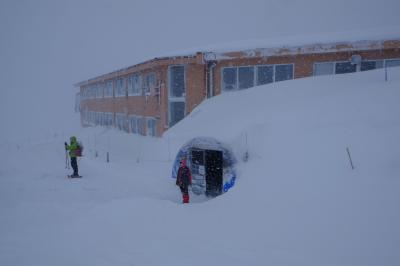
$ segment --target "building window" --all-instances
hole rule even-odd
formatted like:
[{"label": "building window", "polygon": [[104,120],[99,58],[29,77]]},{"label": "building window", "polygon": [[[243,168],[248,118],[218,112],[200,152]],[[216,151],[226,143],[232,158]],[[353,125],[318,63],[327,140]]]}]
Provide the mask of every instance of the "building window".
[{"label": "building window", "polygon": [[91,111],[89,111],[89,123],[94,126],[95,124],[95,112]]},{"label": "building window", "polygon": [[156,136],[156,119],[152,118],[147,118],[147,135],[150,136]]},{"label": "building window", "polygon": [[117,78],[116,85],[116,97],[121,97],[126,96],[126,93],[125,88],[126,82],[125,78],[119,78],[118,80]]},{"label": "building window", "polygon": [[94,99],[96,98],[97,94],[97,86],[98,85],[94,84],[89,85],[91,86],[91,98]]},{"label": "building window", "polygon": [[356,72],[356,64],[352,64],[351,62],[337,62],[335,66],[335,74],[339,74],[350,73]]},{"label": "building window", "polygon": [[174,125],[182,119],[183,119],[185,115],[186,101],[185,73],[185,65],[172,65],[174,66],[169,66],[168,71],[168,81],[169,91],[168,95],[169,99],[168,110],[168,124],[170,127]]},{"label": "building window", "polygon": [[124,114],[119,113],[117,114],[116,115],[116,126],[119,130],[128,131],[126,115]]},{"label": "building window", "polygon": [[[326,62],[322,63],[314,63],[314,75],[324,75],[335,74],[352,73],[358,71],[357,69],[357,65],[350,62]],[[365,71],[382,68],[384,67],[384,61],[382,60],[365,60],[361,62],[360,70]],[[398,64],[400,65],[400,60],[398,60]],[[390,60],[385,60],[385,62],[389,61]]]},{"label": "building window", "polygon": [[258,66],[257,69],[257,85],[261,85],[271,83],[274,81],[274,69],[273,65],[269,65],[271,66]]},{"label": "building window", "polygon": [[139,124],[138,126],[139,120],[137,116],[131,116],[129,120],[130,122],[130,132],[135,134],[139,134]]},{"label": "building window", "polygon": [[95,98],[95,88],[93,84],[90,84],[88,87],[88,99],[92,99]]},{"label": "building window", "polygon": [[181,98],[185,97],[185,91],[186,93],[185,84],[185,67],[182,65],[178,65],[176,66],[170,66],[169,71],[169,88],[170,88],[169,92],[169,96],[172,98]]},{"label": "building window", "polygon": [[153,89],[156,85],[156,77],[154,73],[148,73],[150,74],[146,74],[144,80],[143,89],[146,95],[149,95],[151,93],[151,89]]},{"label": "building window", "polygon": [[102,123],[103,113],[101,112],[97,112],[97,125],[102,125]]},{"label": "building window", "polygon": [[139,134],[141,135],[145,135],[144,128],[145,130],[144,125],[145,127],[144,118],[142,117],[138,117],[137,120],[137,129]]},{"label": "building window", "polygon": [[144,135],[144,119],[143,117],[135,116],[130,116],[129,119],[129,128],[131,133],[136,134]]},{"label": "building window", "polygon": [[383,60],[368,60],[366,61],[362,61],[361,64],[361,71],[365,71],[370,70],[381,68],[383,67]]},{"label": "building window", "polygon": [[222,91],[224,92],[231,91],[239,89],[245,89],[256,86],[254,84],[261,85],[277,81],[282,81],[286,80],[293,79],[293,68],[294,70],[293,64],[282,64],[280,65],[266,65],[256,66],[256,71],[254,66],[238,67],[228,67],[222,69]]},{"label": "building window", "polygon": [[185,114],[185,102],[177,101],[179,102],[170,102],[169,104],[170,124],[169,122],[170,127],[174,125],[178,122],[184,118]]},{"label": "building window", "polygon": [[103,98],[104,88],[104,83],[98,83],[97,86],[96,94],[96,98]]},{"label": "building window", "polygon": [[141,76],[136,74],[129,77],[128,82],[128,95],[131,96],[137,96],[142,95],[142,93],[141,89],[142,85]]},{"label": "building window", "polygon": [[85,87],[84,88],[84,99],[89,99],[89,87],[87,86]]},{"label": "building window", "polygon": [[113,114],[111,113],[105,113],[103,114],[103,118],[102,125],[103,125],[108,127],[113,126]]},{"label": "building window", "polygon": [[314,76],[323,75],[330,75],[334,74],[335,64],[334,62],[325,62],[323,63],[315,63],[314,66]]},{"label": "building window", "polygon": [[91,87],[89,84],[86,88],[86,99],[90,99],[91,97]]},{"label": "building window", "polygon": [[386,61],[385,59],[386,67],[391,67],[400,66],[400,59],[387,59]]},{"label": "building window", "polygon": [[280,81],[288,80],[293,79],[293,64],[287,64],[283,65],[276,65],[275,68],[275,82]]},{"label": "building window", "polygon": [[80,93],[81,97],[81,100],[85,100],[86,96],[85,94],[86,92],[85,87],[81,87]]},{"label": "building window", "polygon": [[235,67],[231,67],[227,68],[224,68],[222,71],[222,90],[225,91],[229,91],[236,90],[237,88],[237,68]]},{"label": "building window", "polygon": [[246,89],[252,87],[254,87],[254,67],[252,66],[250,67],[239,67],[238,70],[239,88],[240,89]]},{"label": "building window", "polygon": [[113,97],[113,82],[114,81],[110,80],[106,82],[105,85],[104,93],[104,97]]},{"label": "building window", "polygon": [[98,88],[97,84],[93,84],[92,87],[92,98],[97,98],[98,92]]},{"label": "building window", "polygon": [[95,118],[95,123],[96,127],[97,125],[101,125],[101,117],[102,113],[98,112],[95,112],[94,114]]}]

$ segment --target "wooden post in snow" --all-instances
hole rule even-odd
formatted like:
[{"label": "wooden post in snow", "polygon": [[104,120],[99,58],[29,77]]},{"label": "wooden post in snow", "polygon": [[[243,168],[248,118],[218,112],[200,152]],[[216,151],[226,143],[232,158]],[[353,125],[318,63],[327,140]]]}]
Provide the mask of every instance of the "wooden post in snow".
[{"label": "wooden post in snow", "polygon": [[352,170],[354,170],[355,169],[353,164],[350,152],[348,147],[346,147],[346,150],[348,155]]}]

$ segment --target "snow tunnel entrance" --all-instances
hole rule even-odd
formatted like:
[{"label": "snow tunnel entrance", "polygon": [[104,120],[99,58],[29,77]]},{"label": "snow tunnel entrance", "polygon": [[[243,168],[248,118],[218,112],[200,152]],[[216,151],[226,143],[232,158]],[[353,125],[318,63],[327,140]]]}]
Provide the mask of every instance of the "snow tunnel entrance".
[{"label": "snow tunnel entrance", "polygon": [[179,167],[179,164],[182,159],[186,159],[192,176],[192,185],[189,189],[189,192],[199,196],[204,195],[208,197],[214,197],[225,193],[235,185],[236,175],[235,166],[236,160],[229,146],[213,138],[207,137],[197,137],[184,144],[178,152],[174,161],[172,169],[172,178],[176,179]]},{"label": "snow tunnel entrance", "polygon": [[191,151],[190,156],[192,176],[192,189],[195,194],[204,194],[208,196],[214,197],[222,194],[223,184],[223,156],[222,151],[214,150],[204,150],[193,148]]}]

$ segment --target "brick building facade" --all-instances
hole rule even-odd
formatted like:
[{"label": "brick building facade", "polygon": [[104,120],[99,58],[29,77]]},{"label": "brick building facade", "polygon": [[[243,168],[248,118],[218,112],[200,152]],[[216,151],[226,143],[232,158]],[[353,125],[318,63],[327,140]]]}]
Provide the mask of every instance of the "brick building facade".
[{"label": "brick building facade", "polygon": [[79,97],[82,126],[88,126],[99,125],[109,127],[116,127],[127,132],[152,136],[160,136],[169,128],[178,122],[188,114],[205,99],[219,94],[274,82],[317,75],[340,74],[394,66],[400,66],[400,39],[393,40],[348,42],[273,48],[251,49],[232,52],[197,52],[189,55],[158,58],[135,65],[81,82],[75,85],[80,89]]}]

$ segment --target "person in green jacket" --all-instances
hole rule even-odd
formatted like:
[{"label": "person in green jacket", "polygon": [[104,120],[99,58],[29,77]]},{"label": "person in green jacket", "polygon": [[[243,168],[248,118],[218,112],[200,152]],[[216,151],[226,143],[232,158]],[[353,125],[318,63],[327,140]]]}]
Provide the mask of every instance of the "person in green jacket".
[{"label": "person in green jacket", "polygon": [[71,166],[73,169],[73,175],[70,177],[80,177],[78,173],[77,155],[79,147],[77,140],[75,136],[71,136],[73,137],[70,137],[70,145],[67,144],[67,142],[65,142],[65,149],[68,150],[69,150],[69,155],[71,159]]}]

